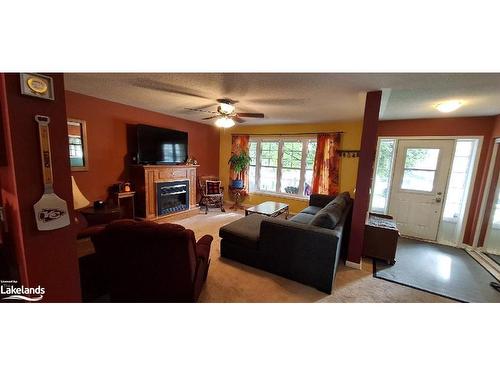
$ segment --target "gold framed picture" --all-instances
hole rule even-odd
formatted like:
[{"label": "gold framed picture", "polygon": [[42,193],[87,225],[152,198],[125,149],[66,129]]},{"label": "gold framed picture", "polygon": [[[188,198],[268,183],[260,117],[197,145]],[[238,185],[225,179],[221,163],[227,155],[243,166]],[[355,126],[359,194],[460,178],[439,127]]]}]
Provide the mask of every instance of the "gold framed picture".
[{"label": "gold framed picture", "polygon": [[21,91],[22,94],[32,96],[43,99],[54,100],[53,80],[52,77],[47,76],[35,73],[20,73],[20,77]]}]

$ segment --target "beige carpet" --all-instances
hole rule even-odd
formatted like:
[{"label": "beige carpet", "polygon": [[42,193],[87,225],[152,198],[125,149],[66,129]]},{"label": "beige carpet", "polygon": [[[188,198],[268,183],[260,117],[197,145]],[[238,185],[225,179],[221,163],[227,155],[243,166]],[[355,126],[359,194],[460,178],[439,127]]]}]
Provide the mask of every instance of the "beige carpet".
[{"label": "beige carpet", "polygon": [[193,230],[197,239],[207,233],[214,237],[211,250],[211,264],[206,284],[199,300],[201,302],[454,302],[449,299],[382,280],[373,277],[371,261],[364,262],[363,270],[357,270],[340,265],[336,278],[332,294],[328,295],[308,286],[232,261],[220,258],[220,240],[218,233],[220,227],[243,216],[243,211],[235,212],[228,209],[223,213],[216,209],[211,209],[208,215],[202,213],[175,222]]}]

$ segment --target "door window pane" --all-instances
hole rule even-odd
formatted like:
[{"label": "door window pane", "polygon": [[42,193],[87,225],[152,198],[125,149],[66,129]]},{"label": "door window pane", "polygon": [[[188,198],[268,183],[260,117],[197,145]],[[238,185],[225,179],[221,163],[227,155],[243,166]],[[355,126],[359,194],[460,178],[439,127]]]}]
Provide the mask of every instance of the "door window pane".
[{"label": "door window pane", "polygon": [[439,153],[439,149],[410,148],[406,149],[405,164],[405,169],[417,169],[432,170],[436,170],[437,166],[438,159]]},{"label": "door window pane", "polygon": [[431,192],[434,187],[434,181],[439,155],[439,149],[421,148],[408,148],[406,151],[401,189],[419,191],[424,191]]},{"label": "door window pane", "polygon": [[408,190],[425,191],[430,192],[433,190],[435,173],[434,171],[416,170],[409,169],[404,171],[403,179],[401,188]]},{"label": "door window pane", "polygon": [[379,145],[378,160],[377,159],[374,187],[372,196],[371,209],[376,212],[380,212],[385,213],[388,201],[392,168],[394,155],[395,141],[393,140],[382,140]]}]

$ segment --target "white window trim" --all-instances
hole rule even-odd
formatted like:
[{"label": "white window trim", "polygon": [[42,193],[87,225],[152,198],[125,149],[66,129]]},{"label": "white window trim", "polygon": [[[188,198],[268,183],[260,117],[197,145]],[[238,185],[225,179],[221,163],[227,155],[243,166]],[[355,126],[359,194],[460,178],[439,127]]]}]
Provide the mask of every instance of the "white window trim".
[{"label": "white window trim", "polygon": [[[304,196],[304,186],[307,161],[308,143],[311,141],[316,141],[317,137],[309,136],[300,137],[294,136],[289,136],[285,135],[281,136],[270,136],[263,135],[259,136],[251,136],[248,142],[256,142],[256,154],[255,177],[255,190],[249,192],[252,194],[276,196],[291,199],[304,200],[308,200],[310,196]],[[292,142],[294,141],[299,141],[303,143],[299,185],[299,194],[290,194],[285,192],[281,192],[282,162],[283,156],[283,142]],[[260,190],[260,186],[261,154],[261,142],[278,142],[278,151],[277,172],[276,191]]]}]

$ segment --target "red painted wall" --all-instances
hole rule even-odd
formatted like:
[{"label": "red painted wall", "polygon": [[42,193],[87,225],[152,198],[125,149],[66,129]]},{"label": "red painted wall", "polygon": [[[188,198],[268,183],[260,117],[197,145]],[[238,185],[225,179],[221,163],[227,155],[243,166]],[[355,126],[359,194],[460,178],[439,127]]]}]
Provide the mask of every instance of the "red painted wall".
[{"label": "red painted wall", "polygon": [[[483,136],[483,142],[479,160],[478,167],[472,193],[472,198],[464,234],[463,242],[470,245],[473,243],[474,231],[478,222],[481,203],[483,198],[489,164],[492,152],[493,140],[493,133],[496,117],[476,117],[454,118],[401,120],[379,121],[378,136],[390,137],[393,136]],[[500,125],[498,125],[498,130],[500,135]]]},{"label": "red painted wall", "polygon": [[3,126],[7,165],[0,167],[0,172],[2,203],[7,211],[9,245],[16,255],[20,280],[25,287],[35,287],[40,284],[47,291],[43,301],[80,301],[80,291],[78,265],[75,244],[77,228],[73,221],[71,225],[60,229],[44,232],[38,231],[36,226],[33,207],[43,194],[43,185],[37,123],[33,120],[36,114],[48,115],[51,119],[50,127],[50,138],[53,166],[54,187],[56,194],[67,202],[71,217],[73,217],[72,200],[66,119],[64,83],[62,74],[47,74],[53,77],[55,100],[51,101],[20,95],[19,74],[0,74]]},{"label": "red painted wall", "polygon": [[109,186],[118,181],[122,181],[128,179],[128,171],[125,163],[127,152],[126,124],[135,124],[139,123],[185,131],[189,132],[189,155],[195,157],[201,166],[197,170],[199,175],[209,174],[218,175],[219,151],[219,129],[215,127],[166,115],[73,92],[66,90],[66,107],[68,118],[85,120],[87,124],[87,129],[89,160],[89,171],[72,172],[79,187],[86,197],[91,201],[107,198],[107,190]]}]

